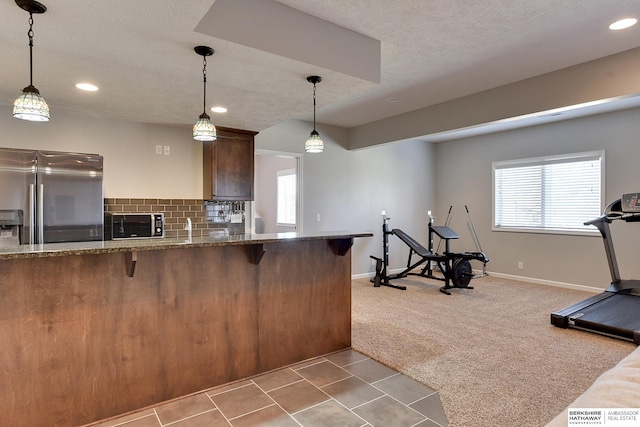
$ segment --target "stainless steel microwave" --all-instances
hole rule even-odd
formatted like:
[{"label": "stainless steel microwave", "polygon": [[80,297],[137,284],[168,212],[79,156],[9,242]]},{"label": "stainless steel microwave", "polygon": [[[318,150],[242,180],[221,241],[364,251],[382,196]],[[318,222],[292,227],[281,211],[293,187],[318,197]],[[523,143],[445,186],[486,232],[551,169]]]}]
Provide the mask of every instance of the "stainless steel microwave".
[{"label": "stainless steel microwave", "polygon": [[164,214],[160,213],[110,213],[105,215],[105,240],[111,240],[139,238],[160,238],[164,237]]}]

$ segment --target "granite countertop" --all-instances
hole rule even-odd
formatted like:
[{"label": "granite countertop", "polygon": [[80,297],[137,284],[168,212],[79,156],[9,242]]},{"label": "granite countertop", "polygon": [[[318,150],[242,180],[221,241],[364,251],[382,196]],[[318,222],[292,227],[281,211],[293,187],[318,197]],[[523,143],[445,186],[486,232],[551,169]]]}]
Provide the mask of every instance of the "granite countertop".
[{"label": "granite countertop", "polygon": [[323,240],[343,239],[359,237],[370,237],[374,234],[370,232],[329,232],[303,233],[289,232],[291,233],[231,235],[225,236],[199,237],[190,239],[166,238],[132,239],[104,241],[57,243],[0,247],[0,259],[34,258],[45,257],[77,255],[143,251],[218,246],[247,245],[274,243],[288,241]]}]

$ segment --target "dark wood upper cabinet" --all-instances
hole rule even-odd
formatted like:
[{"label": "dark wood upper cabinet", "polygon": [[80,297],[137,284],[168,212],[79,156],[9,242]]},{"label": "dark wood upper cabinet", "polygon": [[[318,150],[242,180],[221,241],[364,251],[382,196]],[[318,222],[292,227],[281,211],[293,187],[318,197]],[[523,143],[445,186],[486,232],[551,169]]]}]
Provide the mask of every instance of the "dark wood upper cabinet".
[{"label": "dark wood upper cabinet", "polygon": [[217,140],[209,142],[203,142],[203,173],[204,177],[203,186],[203,199],[208,200],[226,200],[249,201],[254,199],[254,137],[257,132],[227,128],[217,127]]}]

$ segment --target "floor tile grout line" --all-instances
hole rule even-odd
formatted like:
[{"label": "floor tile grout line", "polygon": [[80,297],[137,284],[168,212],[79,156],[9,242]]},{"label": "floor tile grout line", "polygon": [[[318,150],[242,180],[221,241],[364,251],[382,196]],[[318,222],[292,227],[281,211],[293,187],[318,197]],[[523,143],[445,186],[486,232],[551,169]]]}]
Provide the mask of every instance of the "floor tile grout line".
[{"label": "floor tile grout line", "polygon": [[[246,383],[248,384],[239,385],[236,387],[231,388],[227,390],[216,393],[214,392],[216,388],[203,392],[209,396],[209,397],[214,396],[243,388],[248,386],[252,384],[250,383]],[[221,386],[224,387],[224,385]]]},{"label": "floor tile grout line", "polygon": [[[308,379],[303,377],[301,381],[306,381],[314,387],[326,394],[330,398],[328,399],[334,401],[364,421],[366,426],[367,423],[369,423],[352,410],[359,407],[372,402],[386,396],[396,401],[408,409],[423,417],[424,419],[419,421],[418,424],[428,419],[436,424],[440,425],[440,424],[431,419],[429,416],[422,413],[410,407],[409,405],[431,396],[438,393],[437,391],[433,391],[433,392],[419,399],[417,399],[410,403],[406,404],[398,399],[390,395],[375,385],[380,382],[397,376],[406,376],[407,378],[411,378],[398,371],[394,372],[393,374],[370,383],[361,378],[349,371],[348,371],[330,360],[326,360],[329,362],[349,374],[351,376],[324,385],[319,387],[310,382]],[[357,378],[384,394],[383,395],[369,401],[365,402],[350,409],[324,391],[322,388],[327,386],[347,379],[353,377]],[[294,414],[297,414],[313,407],[327,402],[328,400],[324,401],[316,404],[296,412],[289,414],[286,410],[285,412],[291,416],[292,418]],[[308,365],[300,369],[316,365],[323,362],[319,362],[312,364]],[[357,361],[350,365],[361,362],[361,361]],[[430,388],[425,385],[420,383],[422,385],[430,389]],[[363,359],[362,361],[368,360],[367,359]],[[281,387],[287,387],[285,385]]]},{"label": "floor tile grout line", "polygon": [[[231,423],[227,417],[215,402],[213,399],[214,398],[206,393],[205,393],[209,399],[215,407],[219,412],[226,422],[231,426]],[[239,387],[237,388],[231,390],[235,390],[240,388],[242,387]],[[222,394],[224,393],[220,393],[218,394]]]},{"label": "floor tile grout line", "polygon": [[320,389],[321,389],[348,379],[353,377],[355,376],[347,371],[344,371],[350,375],[348,376],[335,381],[325,384],[321,386],[315,386]]},{"label": "floor tile grout line", "polygon": [[182,422],[186,420],[191,419],[204,414],[215,411],[219,411],[222,415],[222,412],[217,408],[213,408],[209,410],[208,410],[182,418],[178,420],[172,421],[168,423],[164,424],[160,423],[161,427],[169,426]]},{"label": "floor tile grout line", "polygon": [[331,395],[331,400],[335,401],[337,404],[343,407],[348,411],[362,420],[365,424],[365,425],[368,424],[368,421],[363,418],[358,414],[356,413],[351,409],[347,407],[339,401],[333,397]]},{"label": "floor tile grout line", "polygon": [[353,362],[343,366],[352,366],[362,362],[364,362],[368,360],[372,360],[378,363],[380,363],[375,360],[365,356],[367,358]]},{"label": "floor tile grout line", "polygon": [[[154,413],[151,413],[133,418],[128,419],[125,421],[118,422],[114,424],[109,425],[109,427],[119,427],[131,422],[141,420],[141,419],[151,417],[155,415],[155,411]],[[159,420],[158,421],[160,424]]]},{"label": "floor tile grout line", "polygon": [[266,394],[276,390],[278,390],[291,385],[305,380],[305,378],[303,377],[299,377],[301,378],[290,383],[280,386],[274,388],[267,391],[254,382],[255,385],[262,391]]},{"label": "floor tile grout line", "polygon": [[[261,387],[252,380],[251,381],[253,382],[255,386],[273,401],[275,405],[279,407],[286,415],[296,423],[302,427],[303,427],[301,423],[300,423],[274,399]],[[306,380],[302,377],[300,381]],[[284,386],[274,389],[275,390],[286,386]],[[299,381],[297,381],[293,383],[297,383]]]},{"label": "floor tile grout line", "polygon": [[330,361],[338,366],[342,368],[353,365],[353,364],[368,360],[372,360],[371,358],[355,350],[352,349],[350,350],[364,357],[364,359],[353,361],[349,363],[347,363],[343,365],[339,365],[335,362],[332,361],[328,359]]},{"label": "floor tile grout line", "polygon": [[[383,395],[369,401],[361,404],[351,409],[351,411],[356,408],[372,402],[386,396],[396,401],[407,408],[421,416],[425,417],[425,419],[432,419],[427,415],[423,414],[396,398],[390,395],[386,392],[375,385],[375,384],[380,382],[386,379],[393,377],[397,375],[405,375],[399,372],[397,373],[373,382],[372,384],[368,382],[353,373],[353,376],[359,379],[365,383],[373,387],[377,390],[384,394]],[[422,397],[425,398],[433,395],[434,393],[430,393],[432,394]],[[437,390],[435,393],[438,393]]]},{"label": "floor tile grout line", "polygon": [[153,408],[153,414],[155,415],[156,421],[157,421],[159,426],[161,426],[163,425],[159,417],[159,413],[158,415],[156,408]]},{"label": "floor tile grout line", "polygon": [[[297,371],[303,369],[323,363],[329,360],[323,357],[321,358],[320,358],[316,361],[314,361],[313,360],[314,359],[308,360],[309,364],[303,366],[297,367],[299,368],[290,367],[293,371],[297,373]],[[312,360],[314,362],[312,363],[311,362]]]},{"label": "floor tile grout line", "polygon": [[438,394],[438,392],[437,391],[433,391],[432,393],[420,398],[413,401],[407,404],[407,405],[411,405],[416,403],[429,397],[433,396],[434,394]]},{"label": "floor tile grout line", "polygon": [[228,418],[229,423],[230,422],[237,419],[257,412],[268,408],[274,406],[278,406],[276,402],[273,403],[259,408],[253,410],[231,418]]},{"label": "floor tile grout line", "polygon": [[[397,373],[388,377],[381,379],[369,384],[370,385],[399,403],[405,406],[409,409],[433,421],[429,416],[420,412],[415,409],[410,407],[409,405],[413,404],[421,400],[434,395],[437,393],[439,397],[439,392],[434,390],[433,392],[421,398],[406,404],[393,396],[390,395],[380,388],[375,385],[380,382],[393,377],[401,375],[411,379],[411,378],[404,374],[397,372]],[[419,384],[432,390],[431,388],[423,384],[418,382]]]},{"label": "floor tile grout line", "polygon": [[353,411],[331,396],[328,395],[329,399],[303,409],[292,414],[290,414],[291,417],[295,419],[294,415],[299,414],[310,409],[331,401],[335,402],[340,406],[344,408],[349,412],[357,417],[362,420],[364,424],[363,424],[359,427],[363,427],[370,423],[369,422]]},{"label": "floor tile grout line", "polygon": [[[431,418],[427,416],[426,419],[427,420],[431,421],[434,424],[439,427],[448,427],[445,425],[443,425]],[[423,421],[420,421],[409,427],[414,427],[425,421],[426,420],[421,420]]]},{"label": "floor tile grout line", "polygon": [[327,395],[327,399],[304,408],[292,413],[290,413],[286,412],[293,417],[296,415],[301,413],[305,411],[313,408],[323,404],[332,400],[334,400],[332,397]]},{"label": "floor tile grout line", "polygon": [[384,395],[380,396],[377,397],[368,401],[355,406],[353,408],[349,409],[353,412],[353,410],[360,407],[371,403],[377,400],[381,399],[386,396],[387,396],[386,393]]},{"label": "floor tile grout line", "polygon": [[[387,396],[412,410],[413,411],[441,426],[441,424],[437,423],[427,415],[420,412],[408,406],[433,395],[437,393],[439,397],[439,392],[417,381],[420,384],[434,391],[433,392],[419,399],[417,399],[410,403],[406,404],[398,399],[390,395],[383,390],[376,386],[375,384],[393,377],[402,375],[412,380],[412,378],[395,369],[387,367],[395,371],[394,374],[370,383],[366,381],[362,378],[354,374],[351,374],[355,377],[361,380],[367,384],[373,387]],[[380,396],[380,397],[364,403],[359,406],[369,403],[384,396]],[[379,363],[373,359],[369,359]],[[380,365],[387,366],[382,364]],[[355,362],[357,363],[361,361]],[[421,422],[425,420],[419,421]]]},{"label": "floor tile grout line", "polygon": [[373,386],[375,386],[375,384],[386,380],[396,376],[403,375],[405,375],[398,372],[397,372],[393,374],[375,381],[371,383],[369,383]]}]

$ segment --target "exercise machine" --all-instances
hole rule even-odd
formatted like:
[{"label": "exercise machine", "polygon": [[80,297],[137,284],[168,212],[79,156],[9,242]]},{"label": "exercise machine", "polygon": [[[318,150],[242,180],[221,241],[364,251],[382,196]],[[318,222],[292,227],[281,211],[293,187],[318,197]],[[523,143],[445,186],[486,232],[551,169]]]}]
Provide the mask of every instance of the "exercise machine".
[{"label": "exercise machine", "polygon": [[603,239],[607,259],[612,281],[610,285],[604,292],[555,312],[551,313],[551,324],[558,327],[578,329],[626,340],[640,345],[640,280],[630,279],[621,279],[616,258],[609,225],[613,220],[621,220],[627,222],[640,222],[640,193],[630,193],[609,204],[606,208],[604,214],[593,220],[584,223],[587,225],[593,225],[597,227]]},{"label": "exercise machine", "polygon": [[[387,286],[406,291],[406,286],[391,284],[391,280],[414,275],[444,281],[445,285],[440,288],[441,292],[450,295],[450,289],[457,288],[473,289],[469,284],[471,279],[475,277],[470,264],[470,260],[480,260],[485,266],[489,259],[481,252],[450,252],[450,241],[461,237],[447,226],[437,226],[433,224],[434,219],[429,210],[429,243],[427,249],[416,240],[400,229],[389,230],[389,217],[382,213],[383,221],[382,228],[383,258],[369,256],[376,261],[376,274],[372,280],[374,287]],[[410,248],[406,269],[396,274],[389,274],[388,270],[389,258],[389,239],[390,235],[395,235]],[[441,254],[434,251],[434,235],[445,243],[445,251]],[[433,265],[440,270],[441,276],[434,275]],[[422,266],[421,272],[415,273],[414,270]]]},{"label": "exercise machine", "polygon": [[[478,252],[484,254],[484,253],[477,235],[476,230],[467,205],[465,205],[465,208],[472,233]],[[482,274],[476,274],[475,278],[476,277],[483,277],[488,275],[486,271],[486,264],[488,260],[483,262]]]}]

